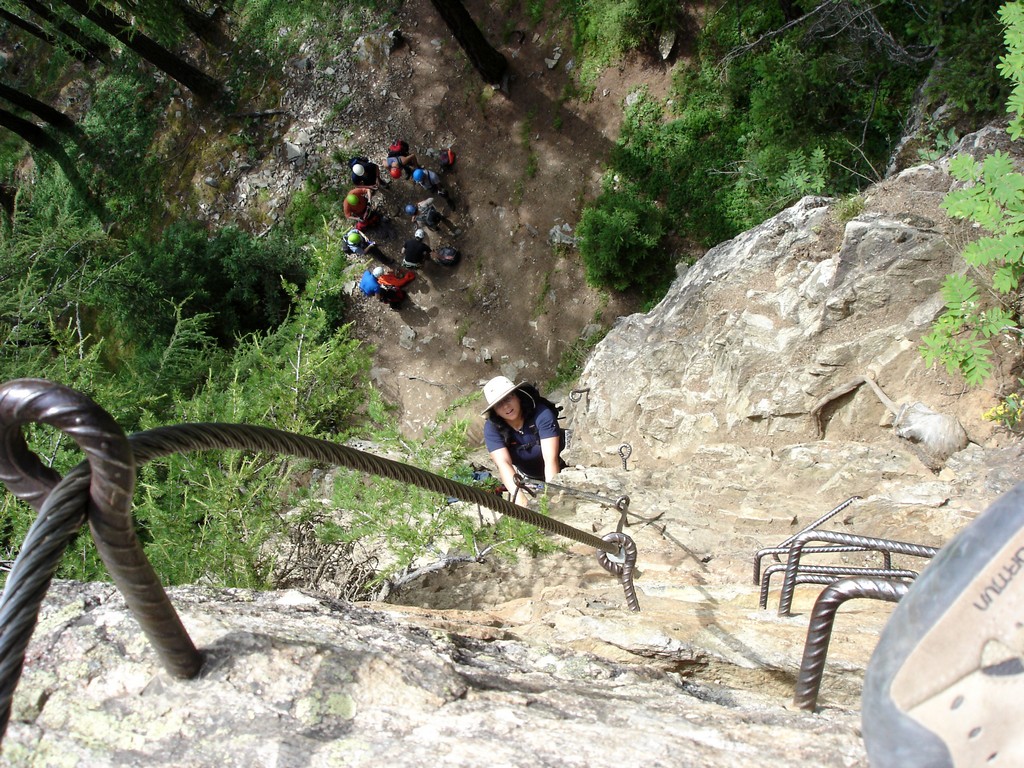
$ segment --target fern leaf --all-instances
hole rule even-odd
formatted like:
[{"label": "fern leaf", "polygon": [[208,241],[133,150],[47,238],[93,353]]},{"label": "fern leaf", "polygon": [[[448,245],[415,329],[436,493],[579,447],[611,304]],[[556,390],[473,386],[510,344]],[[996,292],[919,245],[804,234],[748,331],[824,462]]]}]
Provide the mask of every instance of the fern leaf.
[{"label": "fern leaf", "polygon": [[1020,282],[1020,271],[1012,266],[1005,264],[997,269],[992,278],[993,287],[1001,294],[1007,294],[1016,290]]},{"label": "fern leaf", "polygon": [[1010,173],[992,185],[992,191],[997,201],[1002,205],[1006,206],[1019,205],[1024,198],[1024,177],[1019,173]]},{"label": "fern leaf", "polygon": [[1016,175],[1012,159],[1008,154],[997,150],[986,157],[982,165],[982,172],[983,178],[987,186],[991,189],[995,189],[997,185],[1001,184],[1005,177]]},{"label": "fern leaf", "polygon": [[941,292],[949,311],[959,313],[963,312],[976,303],[978,288],[972,279],[965,275],[950,274],[946,276],[941,287]]},{"label": "fern leaf", "polygon": [[995,263],[1000,265],[1006,262],[1010,251],[1015,247],[1017,238],[1004,236],[999,238],[993,237],[984,237],[971,243],[965,248],[963,255],[966,262],[973,266],[985,266]]},{"label": "fern leaf", "polygon": [[1002,307],[996,307],[983,312],[979,317],[978,330],[983,337],[987,339],[995,336],[1001,333],[1005,330],[1013,327],[1013,316],[1009,311]]},{"label": "fern leaf", "polygon": [[952,176],[961,181],[975,181],[981,177],[981,165],[975,161],[973,157],[967,154],[958,154],[951,159],[949,169]]},{"label": "fern leaf", "polygon": [[992,375],[993,367],[989,359],[992,353],[990,349],[972,340],[971,347],[971,353],[961,361],[960,370],[969,386],[980,386]]}]

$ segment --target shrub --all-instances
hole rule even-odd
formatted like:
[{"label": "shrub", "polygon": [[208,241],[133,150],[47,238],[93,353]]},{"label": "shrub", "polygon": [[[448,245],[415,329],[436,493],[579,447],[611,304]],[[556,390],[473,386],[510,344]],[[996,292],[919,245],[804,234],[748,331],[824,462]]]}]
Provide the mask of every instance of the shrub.
[{"label": "shrub", "polygon": [[666,231],[663,214],[656,204],[630,184],[622,189],[608,188],[583,212],[577,231],[587,282],[593,286],[610,288],[621,291],[655,282],[661,284],[673,265],[660,245]]},{"label": "shrub", "polygon": [[291,301],[281,279],[300,285],[305,284],[306,270],[301,253],[285,239],[272,235],[265,238],[256,238],[235,227],[227,227],[211,232],[195,222],[175,222],[154,244],[136,240],[132,263],[137,281],[125,299],[131,310],[124,320],[132,326],[139,337],[158,336],[167,337],[172,330],[170,317],[156,318],[146,309],[165,300],[184,306],[187,315],[206,313],[211,316],[210,332],[223,345],[230,346],[238,336],[275,327],[287,315]]},{"label": "shrub", "polygon": [[[970,386],[980,385],[992,375],[993,344],[1001,338],[1019,352],[1023,330],[1019,313],[1021,280],[1024,275],[1024,175],[1015,171],[1011,156],[997,151],[980,162],[968,155],[957,155],[950,163],[950,174],[967,185],[946,195],[943,206],[952,217],[975,220],[988,234],[969,244],[962,254],[971,270],[969,275],[948,275],[942,285],[946,308],[922,341],[921,352],[928,365],[943,363],[950,372],[960,372]],[[1007,107],[1012,116],[1008,132],[1015,141],[1024,133],[1024,6],[1010,2],[999,11],[1005,27],[1007,51],[1000,65],[1000,72],[1014,84]]]}]

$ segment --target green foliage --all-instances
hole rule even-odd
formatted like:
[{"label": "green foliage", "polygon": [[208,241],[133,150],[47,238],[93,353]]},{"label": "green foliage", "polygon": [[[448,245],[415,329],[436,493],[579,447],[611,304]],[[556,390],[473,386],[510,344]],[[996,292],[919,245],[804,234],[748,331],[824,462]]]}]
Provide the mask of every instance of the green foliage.
[{"label": "green foliage", "polygon": [[568,346],[561,356],[553,378],[547,385],[547,390],[555,390],[573,383],[578,377],[588,356],[594,348],[607,334],[607,329],[603,328],[587,336],[576,340]]},{"label": "green foliage", "polygon": [[264,238],[256,238],[235,227],[227,227],[211,232],[197,223],[180,221],[168,227],[157,242],[136,241],[125,271],[133,270],[134,280],[126,285],[129,289],[122,298],[126,312],[120,319],[132,328],[135,336],[154,335],[165,337],[172,331],[167,318],[152,318],[145,309],[167,300],[190,315],[203,314],[211,317],[210,333],[227,347],[239,336],[272,328],[283,320],[292,302],[281,280],[302,284],[306,279],[304,257],[287,239],[273,234]]},{"label": "green foliage", "polygon": [[[325,225],[341,213],[343,209],[343,200],[349,189],[341,187],[328,186],[315,176],[311,176],[302,189],[295,193],[291,198],[285,218],[294,238],[304,240],[321,231]],[[344,158],[341,163],[346,163]]]},{"label": "green foliage", "polygon": [[958,138],[955,128],[950,127],[944,132],[940,130],[936,133],[934,141],[934,147],[929,149],[919,149],[918,154],[921,159],[927,162],[932,162],[937,160],[944,156],[953,145],[957,142]]},{"label": "green foliage", "polygon": [[987,411],[983,416],[986,420],[995,422],[1014,432],[1020,433],[1024,428],[1024,379],[1018,379],[1018,391],[1007,395],[1000,404]]},{"label": "green foliage", "polygon": [[628,51],[637,48],[654,45],[663,31],[674,28],[681,19],[682,9],[679,3],[671,0],[576,0],[574,6],[575,44],[579,52],[586,57],[588,69],[605,66]]},{"label": "green foliage", "polygon": [[90,185],[101,193],[107,208],[115,219],[123,220],[138,216],[153,207],[152,191],[160,188],[158,160],[151,151],[158,115],[167,95],[159,90],[155,80],[139,71],[125,67],[110,73],[96,84],[89,110],[80,125],[90,138],[89,158],[93,160],[93,178]]},{"label": "green foliage", "polygon": [[942,362],[951,374],[960,371],[969,385],[979,385],[992,374],[991,351],[982,339],[983,333],[975,326],[976,322],[991,330],[991,325],[984,322],[984,314],[978,310],[977,287],[969,277],[948,274],[943,284],[942,291],[947,308],[937,320],[931,332],[923,337],[920,350],[928,366]]},{"label": "green foliage", "polygon": [[[987,286],[983,292],[971,276],[949,275],[942,286],[946,309],[923,339],[921,351],[927,364],[943,363],[950,372],[959,371],[970,386],[979,386],[993,374],[993,345],[996,341],[1013,343],[1019,349],[1023,330],[1019,312],[1020,286],[1024,271],[1024,175],[1014,170],[1012,157],[997,150],[980,162],[968,155],[959,155],[950,162],[950,173],[965,185],[947,195],[942,205],[952,217],[972,220],[988,233],[968,245],[962,255],[973,274]],[[1019,3],[1009,3],[1001,9],[1000,15],[1006,26],[1007,55],[1003,57],[1000,72],[1012,82],[1012,93],[1006,108],[1013,116],[1008,131],[1015,140],[1024,131],[1024,14]]]},{"label": "green foliage", "polygon": [[605,184],[605,191],[583,212],[577,230],[580,251],[584,264],[587,283],[593,286],[611,288],[619,291],[664,283],[673,266],[665,251],[658,247],[666,231],[666,221],[659,207],[632,185],[617,186],[611,181]]},{"label": "green foliage", "polygon": [[[672,101],[661,105],[641,91],[627,99],[624,126],[610,159],[610,174],[637,189],[649,206],[658,206],[669,215],[665,232],[709,247],[759,223],[806,194],[848,195],[881,176],[919,84],[930,67],[929,50],[945,62],[931,81],[940,97],[960,101],[965,108],[980,109],[999,91],[984,64],[998,54],[995,40],[983,32],[995,6],[991,0],[944,9],[920,8],[912,12],[904,3],[884,2],[872,8],[886,33],[867,33],[855,24],[838,23],[809,35],[805,24],[786,28],[777,2],[760,1],[720,6],[704,25],[694,63],[678,66]],[[577,34],[584,44],[600,39],[601,45],[584,49],[601,62],[638,41],[626,33],[637,14],[633,5],[613,3],[601,13],[590,2],[575,8]],[[582,216],[601,220],[601,230],[629,231],[630,207],[618,212],[605,189]],[[953,136],[946,130],[936,142]],[[832,18],[826,10],[820,23]],[[908,55],[896,57],[897,47]],[[590,209],[603,211],[594,218]]]},{"label": "green foliage", "polygon": [[846,196],[835,204],[834,209],[836,215],[840,223],[844,225],[858,216],[864,211],[866,203],[864,197],[859,194]]},{"label": "green foliage", "polygon": [[1001,52],[999,44],[1002,33],[998,10],[1004,0],[977,0],[977,2],[956,4],[931,10],[922,17],[909,16],[906,21],[910,38],[937,47],[941,64],[932,71],[925,85],[925,94],[931,103],[953,107],[956,114],[974,116],[976,125],[999,113],[1008,96],[1007,81],[999,76],[997,67]]},{"label": "green foliage", "polygon": [[278,62],[303,50],[312,51],[330,56],[349,51],[352,43],[358,35],[373,29],[386,28],[395,21],[392,17],[398,6],[389,0],[366,0],[338,3],[325,0],[295,0],[289,3],[278,0],[248,0],[239,6],[233,20],[237,27],[236,39],[247,41],[250,49],[262,52]]}]

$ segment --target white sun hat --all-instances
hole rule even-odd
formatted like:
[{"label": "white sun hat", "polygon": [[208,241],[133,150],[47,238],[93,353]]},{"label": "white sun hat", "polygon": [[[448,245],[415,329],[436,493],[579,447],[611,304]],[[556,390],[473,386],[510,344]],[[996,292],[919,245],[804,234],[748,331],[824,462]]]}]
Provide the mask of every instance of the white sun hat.
[{"label": "white sun hat", "polygon": [[496,376],[486,383],[483,389],[484,398],[487,403],[487,407],[482,411],[481,415],[486,416],[493,406],[519,387],[519,385],[514,383],[508,378],[504,376]]}]

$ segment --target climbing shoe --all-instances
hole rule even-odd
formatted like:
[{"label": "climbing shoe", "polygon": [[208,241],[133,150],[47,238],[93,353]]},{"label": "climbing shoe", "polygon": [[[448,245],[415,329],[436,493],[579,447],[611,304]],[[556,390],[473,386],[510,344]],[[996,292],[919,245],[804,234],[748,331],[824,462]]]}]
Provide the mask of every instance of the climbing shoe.
[{"label": "climbing shoe", "polygon": [[941,549],[897,606],[884,630],[866,671],[862,705],[862,733],[872,768],[961,768],[975,766],[1015,768],[1024,765],[1024,730],[1021,726],[1024,685],[1024,484],[1020,484],[993,504]]}]

